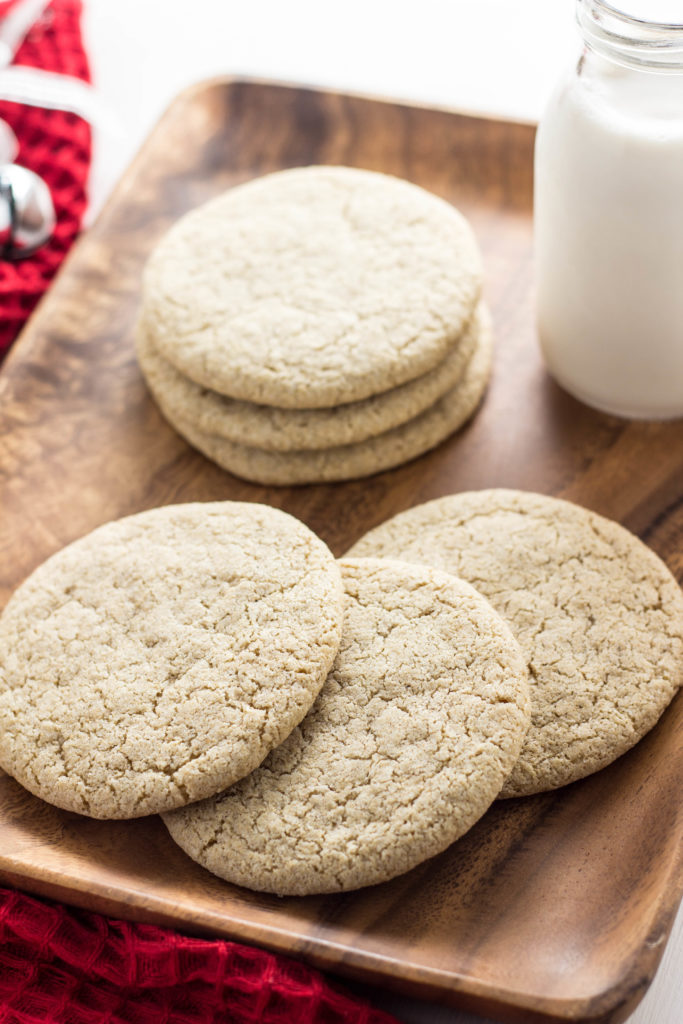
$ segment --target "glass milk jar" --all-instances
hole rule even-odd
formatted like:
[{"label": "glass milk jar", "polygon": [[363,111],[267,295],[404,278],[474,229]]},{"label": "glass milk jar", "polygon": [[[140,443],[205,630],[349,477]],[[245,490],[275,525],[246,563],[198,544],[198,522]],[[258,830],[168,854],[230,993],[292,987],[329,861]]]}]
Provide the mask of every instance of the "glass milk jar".
[{"label": "glass milk jar", "polygon": [[633,418],[671,418],[683,415],[683,23],[683,1],[617,0],[617,6],[598,0],[577,0],[577,17],[586,47],[575,70],[558,84],[537,133],[535,175],[535,233],[538,331],[546,364],[560,385],[582,401],[609,412]]}]

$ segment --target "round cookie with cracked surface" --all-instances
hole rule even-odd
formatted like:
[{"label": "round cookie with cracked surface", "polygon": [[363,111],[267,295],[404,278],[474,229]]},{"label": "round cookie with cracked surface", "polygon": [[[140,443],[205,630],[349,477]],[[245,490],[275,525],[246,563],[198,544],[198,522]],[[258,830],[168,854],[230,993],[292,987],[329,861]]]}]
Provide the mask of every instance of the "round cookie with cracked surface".
[{"label": "round cookie with cracked surface", "polygon": [[649,548],[620,525],[567,501],[532,493],[501,489],[458,494],[434,500],[400,514],[373,530],[352,547],[350,555],[396,558],[427,564],[461,576],[478,589],[509,624],[527,659],[531,679],[532,723],[519,760],[501,794],[510,798],[558,787],[599,770],[628,750],[654,725],[683,682],[683,594],[669,570]]},{"label": "round cookie with cracked surface", "polygon": [[303,524],[279,510],[255,504],[223,502],[166,506],[106,524],[49,558],[17,589],[0,618],[0,765],[31,792],[62,808],[99,818],[127,818],[174,808],[215,793],[252,770],[301,721],[320,690],[336,654],[341,634],[343,594],[339,569],[327,547]]},{"label": "round cookie with cracked surface", "polygon": [[338,481],[363,477],[395,467],[432,449],[457,430],[473,415],[483,396],[490,376],[492,359],[492,344],[490,332],[487,328],[481,332],[474,354],[469,361],[459,382],[428,410],[398,427],[358,443],[325,449],[282,452],[274,452],[243,445],[202,432],[191,423],[174,415],[166,405],[161,391],[155,395],[159,407],[171,425],[194,447],[223,468],[240,477],[259,483],[285,485]]},{"label": "round cookie with cracked surface", "polygon": [[181,218],[161,241],[148,261],[144,276],[142,319],[159,353],[197,384],[247,402],[297,409],[321,408],[361,400],[423,375],[443,360],[471,317],[479,297],[482,277],[479,249],[467,221],[449,203],[411,183],[379,173],[342,167],[307,167],[278,172],[240,185]]},{"label": "round cookie with cracked surface", "polygon": [[325,409],[299,410],[283,409],[235,400],[198,385],[175,369],[171,363],[158,353],[151,337],[142,324],[138,326],[136,344],[139,364],[152,393],[162,396],[163,405],[173,417],[185,420],[202,433],[270,451],[284,451],[322,449],[360,442],[403,424],[426,410],[459,382],[482,332],[490,332],[490,318],[486,309],[480,306],[460,338],[442,362],[424,375],[381,394],[360,401]]},{"label": "round cookie with cracked surface", "polygon": [[341,562],[346,596],[342,642],[332,670],[309,715],[255,772],[216,797],[163,817],[172,837],[194,860],[233,883],[282,895],[299,895],[348,890],[388,880],[443,850],[474,824],[494,799],[517,758],[529,720],[528,680],[521,653],[509,630],[484,599],[467,584],[442,572],[399,562],[360,559]]}]

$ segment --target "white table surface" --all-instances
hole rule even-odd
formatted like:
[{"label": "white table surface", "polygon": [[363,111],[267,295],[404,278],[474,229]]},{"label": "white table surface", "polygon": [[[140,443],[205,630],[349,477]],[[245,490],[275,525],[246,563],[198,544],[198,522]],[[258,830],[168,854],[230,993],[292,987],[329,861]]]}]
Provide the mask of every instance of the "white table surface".
[{"label": "white table surface", "polygon": [[[537,121],[556,78],[577,52],[578,37],[573,25],[573,0],[328,0],[91,0],[86,0],[85,33],[95,83],[115,122],[99,132],[91,193],[95,213],[171,98],[184,86],[216,74],[244,75],[334,88]],[[682,908],[652,987],[628,1024],[683,1024],[683,912]],[[482,1018],[414,1001],[374,989],[371,1000],[407,1024],[483,1024]]]}]

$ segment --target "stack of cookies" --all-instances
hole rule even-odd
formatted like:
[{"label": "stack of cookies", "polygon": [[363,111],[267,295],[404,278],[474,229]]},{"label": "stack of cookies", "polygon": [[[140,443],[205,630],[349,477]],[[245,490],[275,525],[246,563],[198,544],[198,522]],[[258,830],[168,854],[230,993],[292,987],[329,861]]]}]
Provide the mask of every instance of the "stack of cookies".
[{"label": "stack of cookies", "polygon": [[338,167],[305,167],[273,174],[235,188],[182,218],[159,243],[147,265],[136,337],[140,367],[164,416],[192,445],[235,475],[266,484],[290,484],[358,478],[398,465],[433,447],[465,423],[480,402],[490,374],[492,350],[490,317],[480,301],[482,274],[479,250],[468,223],[450,204],[410,183],[378,173]]},{"label": "stack of cookies", "polygon": [[567,784],[607,765],[631,747],[653,726],[683,681],[683,594],[664,564],[623,527],[565,501],[521,492],[497,490],[452,495],[410,510],[371,531],[339,562],[306,526],[275,508],[230,502],[168,506],[105,525],[51,557],[16,591],[0,619],[0,765],[33,793],[61,807],[99,818],[127,818],[160,812],[172,837],[194,860],[231,882],[259,890],[296,895],[349,890],[389,879],[443,850],[474,824],[496,797],[523,796]]}]

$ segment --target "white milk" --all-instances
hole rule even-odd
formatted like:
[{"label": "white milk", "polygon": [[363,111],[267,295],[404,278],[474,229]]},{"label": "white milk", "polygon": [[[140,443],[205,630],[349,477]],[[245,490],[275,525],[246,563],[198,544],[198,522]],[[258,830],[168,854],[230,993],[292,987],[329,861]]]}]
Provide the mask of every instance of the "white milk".
[{"label": "white milk", "polygon": [[665,418],[683,416],[683,73],[625,68],[588,50],[579,65],[579,72],[560,83],[538,131],[536,152],[535,227],[538,327],[543,354],[551,372],[564,388],[588,404],[629,417]]}]

